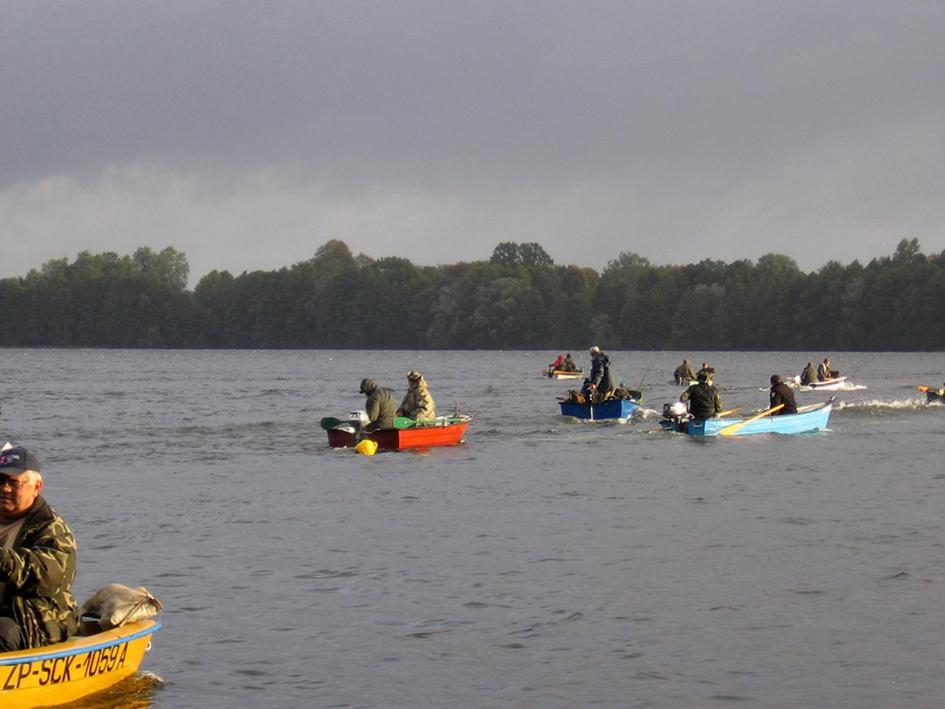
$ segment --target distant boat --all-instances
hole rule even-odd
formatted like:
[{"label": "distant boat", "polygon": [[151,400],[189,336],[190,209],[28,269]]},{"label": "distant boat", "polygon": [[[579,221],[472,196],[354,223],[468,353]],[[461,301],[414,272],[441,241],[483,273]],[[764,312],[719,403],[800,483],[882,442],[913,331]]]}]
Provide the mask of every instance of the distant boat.
[{"label": "distant boat", "polygon": [[680,416],[670,417],[664,410],[664,418],[660,423],[664,430],[682,433],[692,436],[745,435],[765,433],[794,434],[821,431],[826,429],[832,408],[833,398],[826,402],[799,408],[796,414],[771,415],[758,418],[729,418],[691,419]]},{"label": "distant boat", "polygon": [[916,388],[921,392],[926,393],[926,403],[945,403],[945,389],[938,390],[924,385],[920,385]]},{"label": "distant boat", "polygon": [[640,402],[633,399],[610,399],[596,404],[578,403],[567,400],[559,402],[562,415],[590,421],[605,420],[616,420],[626,422],[640,407]]},{"label": "distant boat", "polygon": [[583,378],[583,370],[543,370],[543,376],[553,379],[560,380],[573,380]]}]

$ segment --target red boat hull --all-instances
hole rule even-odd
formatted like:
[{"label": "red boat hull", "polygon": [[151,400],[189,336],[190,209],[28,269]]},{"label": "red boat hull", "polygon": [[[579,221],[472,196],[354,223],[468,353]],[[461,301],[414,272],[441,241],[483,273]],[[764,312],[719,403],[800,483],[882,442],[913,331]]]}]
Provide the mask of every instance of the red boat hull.
[{"label": "red boat hull", "polygon": [[[377,442],[379,451],[425,448],[440,446],[453,446],[460,443],[468,427],[468,422],[464,421],[442,426],[431,426],[402,429],[379,430],[362,436],[363,439],[369,439]],[[329,445],[334,448],[352,447],[357,444],[356,434],[338,429],[327,429]]]}]

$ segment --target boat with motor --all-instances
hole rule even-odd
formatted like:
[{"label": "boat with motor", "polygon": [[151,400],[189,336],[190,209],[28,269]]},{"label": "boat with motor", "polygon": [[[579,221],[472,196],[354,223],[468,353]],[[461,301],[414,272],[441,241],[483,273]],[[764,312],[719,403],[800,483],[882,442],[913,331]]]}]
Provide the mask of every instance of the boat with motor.
[{"label": "boat with motor", "polygon": [[378,451],[395,451],[411,449],[422,449],[441,446],[454,446],[463,442],[463,437],[468,428],[471,416],[460,414],[417,420],[404,417],[394,417],[394,429],[381,429],[370,432],[363,432],[363,426],[367,423],[365,411],[352,412],[347,421],[327,417],[322,419],[321,426],[327,432],[329,446],[333,448],[354,448],[362,439],[376,442]]},{"label": "boat with motor", "polygon": [[4,709],[27,709],[57,706],[78,701],[109,688],[137,671],[145,654],[151,648],[151,635],[162,627],[160,621],[149,618],[88,635],[78,635],[66,641],[38,648],[0,653],[0,706]]},{"label": "boat with motor", "polygon": [[831,413],[834,397],[825,402],[798,408],[798,412],[794,414],[770,415],[771,409],[759,412],[755,416],[703,419],[690,418],[684,402],[665,403],[660,424],[664,431],[682,433],[696,437],[746,435],[766,433],[789,434],[805,433],[825,430]]}]

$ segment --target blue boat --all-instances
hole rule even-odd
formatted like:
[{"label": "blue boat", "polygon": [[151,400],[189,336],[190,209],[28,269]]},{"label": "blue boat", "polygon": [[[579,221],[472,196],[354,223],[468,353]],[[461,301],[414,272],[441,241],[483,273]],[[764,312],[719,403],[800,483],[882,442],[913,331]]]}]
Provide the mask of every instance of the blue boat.
[{"label": "blue boat", "polygon": [[797,414],[771,415],[755,419],[735,418],[694,419],[681,416],[669,417],[664,410],[664,419],[660,422],[663,429],[695,436],[740,435],[760,434],[764,433],[793,434],[821,431],[826,429],[832,408],[833,398],[824,403],[799,408]]},{"label": "blue boat", "polygon": [[631,399],[610,399],[596,404],[577,403],[570,401],[560,401],[561,414],[585,420],[617,420],[623,422],[627,421],[640,407],[639,401]]}]

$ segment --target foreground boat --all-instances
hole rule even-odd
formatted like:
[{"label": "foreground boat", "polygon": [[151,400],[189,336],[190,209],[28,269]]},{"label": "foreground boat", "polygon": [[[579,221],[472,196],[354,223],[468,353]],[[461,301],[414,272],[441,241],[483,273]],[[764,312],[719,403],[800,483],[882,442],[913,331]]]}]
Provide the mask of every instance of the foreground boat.
[{"label": "foreground boat", "polygon": [[615,420],[627,422],[640,407],[640,403],[633,399],[610,399],[596,404],[580,403],[568,400],[560,401],[561,415],[574,417],[579,419],[595,421],[600,420]]},{"label": "foreground boat", "polygon": [[0,654],[0,706],[4,709],[26,709],[55,706],[76,701],[106,689],[135,673],[151,644],[151,635],[161,627],[161,623],[153,619],[147,619],[88,636],[77,636],[67,641],[39,648]]},{"label": "foreground boat", "polygon": [[468,428],[471,417],[464,415],[459,415],[414,422],[408,427],[378,430],[370,433],[360,433],[356,426],[347,422],[341,422],[327,429],[329,445],[333,448],[355,447],[360,440],[370,440],[376,442],[378,451],[394,451],[410,449],[420,449],[441,446],[455,446],[462,442],[463,436]]},{"label": "foreground boat", "polygon": [[759,434],[763,433],[794,434],[826,430],[832,408],[833,398],[826,402],[798,408],[798,413],[780,415],[743,418],[733,418],[693,419],[682,416],[669,416],[664,410],[664,417],[660,424],[664,430],[682,433],[693,436],[740,435]]}]

